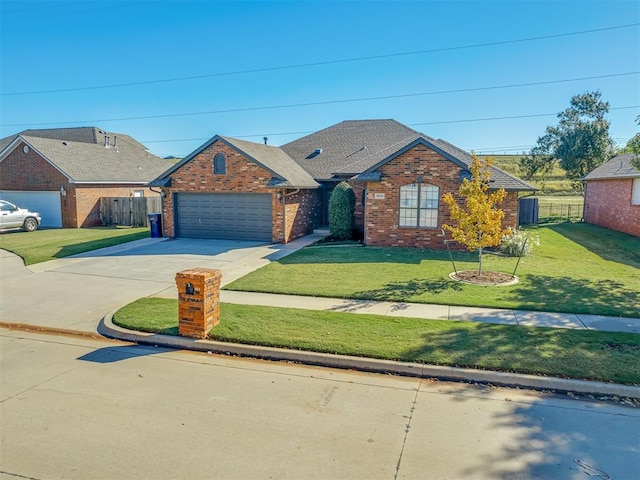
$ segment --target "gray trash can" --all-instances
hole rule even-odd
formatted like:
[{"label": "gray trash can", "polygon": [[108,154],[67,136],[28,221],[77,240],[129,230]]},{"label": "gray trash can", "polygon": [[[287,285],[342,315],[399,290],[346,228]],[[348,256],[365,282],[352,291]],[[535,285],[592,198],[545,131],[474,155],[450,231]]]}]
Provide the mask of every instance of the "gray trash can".
[{"label": "gray trash can", "polygon": [[150,230],[150,238],[162,238],[162,230],[161,213],[154,213],[152,214],[148,214],[148,218]]}]

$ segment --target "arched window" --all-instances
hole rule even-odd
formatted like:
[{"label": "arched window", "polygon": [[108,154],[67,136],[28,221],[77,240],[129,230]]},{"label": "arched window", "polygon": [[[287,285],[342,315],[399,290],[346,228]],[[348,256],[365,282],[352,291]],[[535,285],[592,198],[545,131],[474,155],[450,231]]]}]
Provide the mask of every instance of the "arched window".
[{"label": "arched window", "polygon": [[213,174],[227,174],[226,161],[226,156],[222,153],[218,153],[214,156],[213,163]]},{"label": "arched window", "polygon": [[400,186],[399,227],[427,228],[434,228],[438,226],[439,187],[434,185],[419,183]]}]

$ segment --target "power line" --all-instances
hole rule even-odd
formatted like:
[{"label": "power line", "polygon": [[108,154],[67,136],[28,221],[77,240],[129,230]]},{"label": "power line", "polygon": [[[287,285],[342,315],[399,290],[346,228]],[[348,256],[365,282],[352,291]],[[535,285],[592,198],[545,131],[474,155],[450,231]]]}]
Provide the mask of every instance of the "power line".
[{"label": "power line", "polygon": [[59,93],[126,87],[174,82],[237,75],[303,68],[364,61],[441,52],[480,48],[541,40],[587,34],[626,28],[637,27],[640,23],[636,23],[586,30],[525,38],[475,44],[404,52],[349,58],[270,67],[197,75],[133,82],[93,86],[20,92],[0,93],[0,96],[12,96]]},{"label": "power line", "polygon": [[[411,127],[425,125],[433,125],[470,122],[491,121],[512,119],[531,118],[549,116],[556,116],[557,112],[552,113],[531,114],[511,116],[490,117],[467,119],[450,120],[426,122],[414,123],[407,123],[406,125]],[[293,132],[278,132],[242,135],[228,135],[234,138],[248,138],[269,136],[304,135],[314,133],[314,131],[297,131]],[[202,137],[200,138],[170,139],[166,140],[154,140],[140,141],[144,144],[157,143],[169,143],[193,141],[205,141],[211,137]],[[627,106],[610,108],[609,110],[619,110],[640,108],[640,105],[634,105],[632,106]],[[524,147],[526,146],[494,147],[493,149],[499,150],[507,148]]]},{"label": "power line", "polygon": [[301,103],[229,109],[181,113],[102,119],[81,120],[62,122],[49,122],[2,124],[1,127],[33,126],[54,124],[63,125],[82,123],[90,123],[154,119],[217,114],[276,109],[304,107],[380,100],[446,94],[514,88],[564,83],[579,81],[637,75],[640,71],[595,76],[527,83],[457,89],[428,92],[358,98]]}]

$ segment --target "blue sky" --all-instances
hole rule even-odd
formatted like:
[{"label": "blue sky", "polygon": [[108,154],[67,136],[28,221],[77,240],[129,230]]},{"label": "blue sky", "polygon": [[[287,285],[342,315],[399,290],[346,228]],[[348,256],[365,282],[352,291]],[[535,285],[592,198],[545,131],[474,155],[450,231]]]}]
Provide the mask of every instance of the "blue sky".
[{"label": "blue sky", "polygon": [[[1,0],[0,138],[31,128],[94,126],[130,135],[146,144],[154,154],[184,156],[216,133],[259,142],[267,135],[271,145],[280,145],[343,120],[393,118],[427,134],[482,153],[520,153],[530,148],[575,94],[598,89],[610,104],[611,135],[622,144],[639,130],[634,120],[640,113],[640,74],[613,76],[640,71],[640,2],[619,0],[499,1],[233,1],[61,1]],[[539,115],[547,116],[476,121],[463,120]],[[563,34],[609,28],[601,31],[574,35]],[[526,42],[515,40],[555,36]]]}]

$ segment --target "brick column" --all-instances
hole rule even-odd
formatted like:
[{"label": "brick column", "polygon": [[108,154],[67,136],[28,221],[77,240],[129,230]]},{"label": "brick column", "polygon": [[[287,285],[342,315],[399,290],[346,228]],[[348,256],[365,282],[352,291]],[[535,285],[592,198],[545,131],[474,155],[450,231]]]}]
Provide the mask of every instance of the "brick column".
[{"label": "brick column", "polygon": [[179,299],[179,334],[187,337],[204,339],[212,328],[220,322],[219,295],[222,274],[220,270],[203,268],[194,268],[176,273],[176,281]]}]

